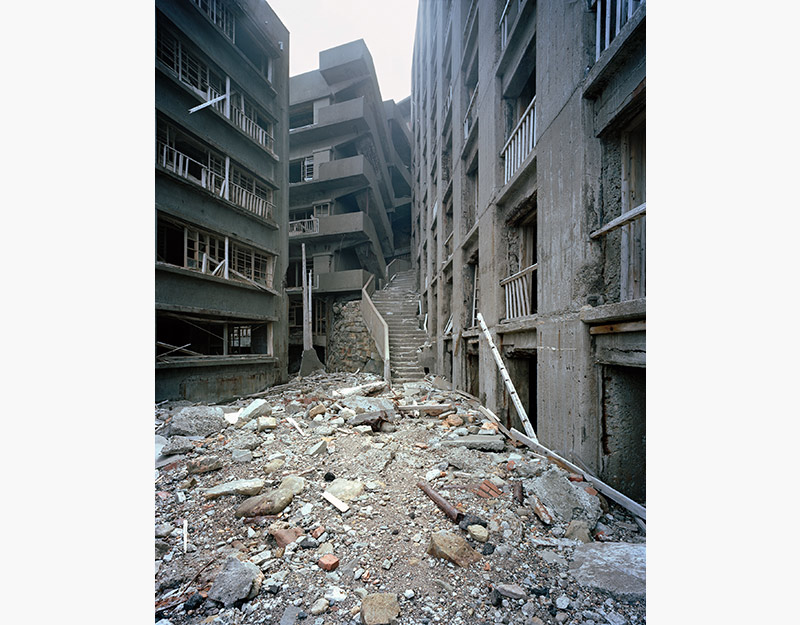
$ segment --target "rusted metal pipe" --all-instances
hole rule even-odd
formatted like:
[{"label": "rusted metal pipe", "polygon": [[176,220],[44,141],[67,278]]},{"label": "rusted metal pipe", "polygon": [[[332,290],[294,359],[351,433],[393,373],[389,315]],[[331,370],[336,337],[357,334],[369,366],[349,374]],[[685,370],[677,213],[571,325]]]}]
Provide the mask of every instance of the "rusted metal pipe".
[{"label": "rusted metal pipe", "polygon": [[423,482],[418,482],[417,486],[455,523],[459,523],[464,516],[464,513],[460,512],[429,486]]}]

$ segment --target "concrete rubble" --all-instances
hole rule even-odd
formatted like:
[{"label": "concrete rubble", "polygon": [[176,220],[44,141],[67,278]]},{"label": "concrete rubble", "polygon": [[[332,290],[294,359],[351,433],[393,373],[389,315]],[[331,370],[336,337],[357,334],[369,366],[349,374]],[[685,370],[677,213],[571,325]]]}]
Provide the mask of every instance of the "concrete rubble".
[{"label": "concrete rubble", "polygon": [[[390,388],[375,375],[319,372],[220,407],[161,404],[156,410],[155,557],[155,621],[168,620],[172,625],[229,624],[409,623],[413,625],[495,623],[645,624],[645,536],[629,512],[598,494],[580,479],[512,442],[488,423],[474,400],[434,384],[431,378]],[[416,485],[422,481],[451,506],[452,520]],[[406,410],[407,405],[430,406],[452,404],[453,410]],[[550,515],[550,523],[543,522],[534,508],[536,503]]]}]

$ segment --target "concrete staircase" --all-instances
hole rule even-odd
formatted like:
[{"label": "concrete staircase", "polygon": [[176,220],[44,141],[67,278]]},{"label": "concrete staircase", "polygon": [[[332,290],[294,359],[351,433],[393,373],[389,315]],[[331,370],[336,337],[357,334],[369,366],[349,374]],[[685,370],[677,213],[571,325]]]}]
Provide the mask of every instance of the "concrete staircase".
[{"label": "concrete staircase", "polygon": [[416,351],[427,339],[426,333],[418,327],[419,294],[414,290],[415,274],[413,270],[397,273],[385,288],[379,291],[375,291],[371,297],[377,309],[388,325],[392,384],[416,381],[424,377],[424,371],[417,361]]}]

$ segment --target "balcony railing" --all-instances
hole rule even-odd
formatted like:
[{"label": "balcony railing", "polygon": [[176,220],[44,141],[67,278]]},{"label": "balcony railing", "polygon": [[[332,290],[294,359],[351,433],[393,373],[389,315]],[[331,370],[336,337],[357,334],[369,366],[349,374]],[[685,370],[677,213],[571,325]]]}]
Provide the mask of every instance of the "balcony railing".
[{"label": "balcony railing", "polygon": [[510,137],[500,153],[504,160],[504,184],[508,183],[527,157],[532,151],[536,143],[536,117],[535,96],[512,132]]},{"label": "balcony railing", "polygon": [[234,15],[223,0],[191,0],[196,6],[208,16],[209,19],[218,26],[223,33],[233,42],[235,42],[235,17]]},{"label": "balcony railing", "polygon": [[196,160],[161,142],[157,142],[157,163],[166,169],[218,195],[222,196],[224,192],[224,176],[215,172],[205,165]]},{"label": "balcony railing", "polygon": [[532,315],[536,312],[536,272],[539,264],[536,263],[500,281],[500,285],[504,288],[506,312],[505,319],[509,320]]},{"label": "balcony railing", "polygon": [[638,9],[645,4],[645,0],[596,0],[596,61],[600,58],[603,51],[607,49],[623,27]]},{"label": "balcony railing", "polygon": [[271,218],[275,205],[271,202],[240,186],[231,182],[230,185],[230,201],[265,219]]},{"label": "balcony railing", "polygon": [[476,103],[478,91],[478,86],[477,83],[469,103],[467,109],[464,119],[464,139],[467,139],[471,130],[474,125],[476,116]]},{"label": "balcony railing", "polygon": [[501,51],[505,49],[508,43],[511,25],[512,26],[525,0],[507,0],[506,4],[502,13],[499,26],[500,30],[501,47]]},{"label": "balcony railing", "polygon": [[243,130],[246,134],[255,140],[264,147],[272,151],[274,147],[274,140],[273,136],[260,126],[240,109],[233,107],[231,109],[231,118],[237,126]]},{"label": "balcony railing", "polygon": [[289,228],[288,232],[289,236],[294,236],[308,234],[315,234],[319,232],[319,219],[315,217],[291,221],[288,223]]}]

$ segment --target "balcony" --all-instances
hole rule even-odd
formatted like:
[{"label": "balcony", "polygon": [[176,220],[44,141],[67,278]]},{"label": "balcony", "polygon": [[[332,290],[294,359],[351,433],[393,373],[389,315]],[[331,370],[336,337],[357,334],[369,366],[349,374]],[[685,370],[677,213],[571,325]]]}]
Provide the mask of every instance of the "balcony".
[{"label": "balcony", "polygon": [[641,7],[645,5],[645,0],[596,0],[596,60],[599,60],[602,54],[611,44],[625,25]]},{"label": "balcony", "polygon": [[321,274],[316,274],[315,279],[318,281],[315,290],[316,293],[329,292],[360,291],[367,282],[372,274],[362,269],[355,269]]},{"label": "balcony", "polygon": [[319,232],[319,218],[312,217],[312,218],[290,221],[288,225],[288,236],[293,236],[315,234]]},{"label": "balcony", "polygon": [[516,18],[519,14],[522,6],[526,0],[507,0],[501,16],[499,25],[501,46],[500,47],[501,52],[505,49],[509,41],[510,30],[513,25]]},{"label": "balcony", "polygon": [[274,140],[273,136],[249,117],[241,110],[235,107],[231,107],[231,118],[235,125],[237,126],[263,147],[274,153]]},{"label": "balcony", "polygon": [[504,320],[512,320],[530,316],[536,313],[537,306],[536,293],[537,295],[536,279],[538,264],[534,264],[500,281],[500,285],[504,288],[505,307],[506,313]]},{"label": "balcony", "polygon": [[161,142],[157,142],[157,156],[156,163],[165,169],[221,197],[223,197],[225,177],[209,168],[198,161]]},{"label": "balcony", "polygon": [[531,102],[512,132],[508,140],[501,151],[501,156],[504,160],[504,185],[508,183],[525,161],[527,157],[533,150],[536,144],[536,100],[535,95]]},{"label": "balcony", "polygon": [[173,173],[209,191],[218,197],[229,201],[264,219],[271,219],[275,206],[271,201],[227,180],[224,174],[216,172],[198,161],[161,142],[157,142],[157,149],[156,164]]}]

